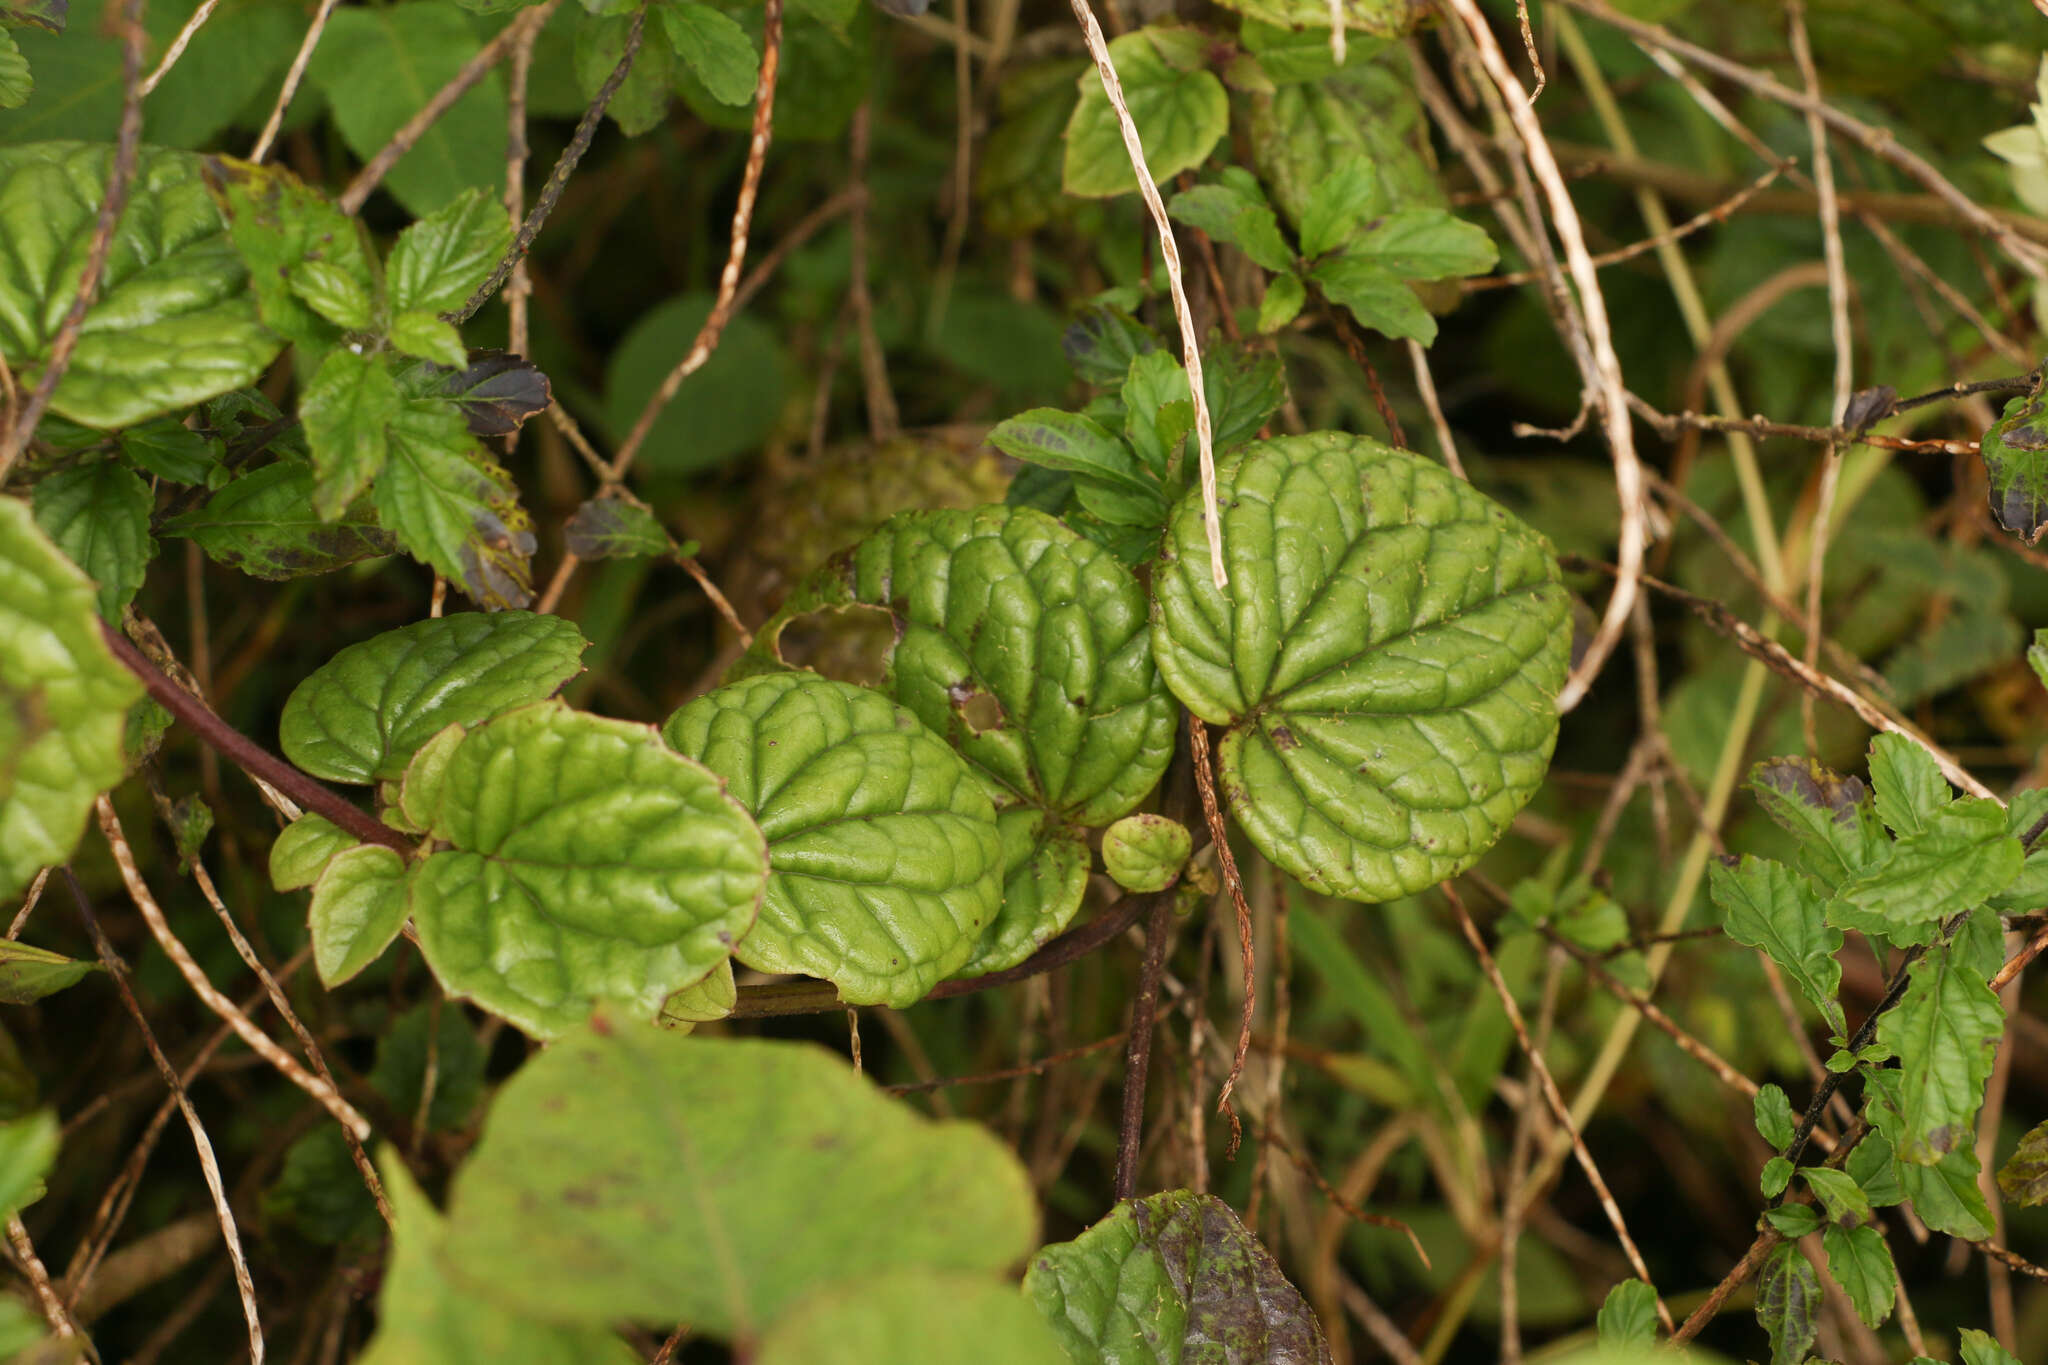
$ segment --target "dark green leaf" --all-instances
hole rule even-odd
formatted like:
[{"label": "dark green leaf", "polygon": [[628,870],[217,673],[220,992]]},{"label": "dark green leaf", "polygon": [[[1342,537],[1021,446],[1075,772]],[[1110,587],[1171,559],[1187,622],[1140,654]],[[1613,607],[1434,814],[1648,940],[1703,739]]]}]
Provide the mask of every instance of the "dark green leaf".
[{"label": "dark green leaf", "polygon": [[675,543],[652,512],[643,505],[620,498],[593,498],[580,505],[563,528],[567,551],[586,561],[620,557],[665,556],[675,552]]},{"label": "dark green leaf", "polygon": [[310,462],[290,457],[235,479],[198,509],[170,519],[161,528],[162,534],[192,539],[212,560],[264,580],[284,580],[330,572],[361,560],[388,555],[398,549],[394,535],[380,527],[364,507],[351,508],[335,521],[322,520],[312,509],[315,478]]},{"label": "dark green leaf", "polygon": [[400,412],[400,394],[384,358],[343,346],[330,351],[302,394],[300,411],[316,476],[312,507],[325,520],[338,519],[385,467],[389,448],[388,429]]},{"label": "dark green leaf", "polygon": [[1842,972],[1836,957],[1844,937],[1827,922],[1822,901],[1805,880],[1779,863],[1746,854],[1734,868],[1717,861],[1710,869],[1710,897],[1723,912],[1726,931],[1733,940],[1766,953],[1820,1013],[1836,1036],[1846,1036],[1846,1019],[1838,999]]},{"label": "dark green leaf", "polygon": [[749,105],[754,98],[758,61],[755,49],[745,30],[723,11],[695,0],[664,0],[658,11],[673,48],[713,99],[728,105]]},{"label": "dark green leaf", "polygon": [[1368,260],[1405,279],[1426,280],[1485,274],[1498,262],[1498,251],[1484,230],[1438,208],[1401,209],[1381,219],[1347,250],[1347,254]]},{"label": "dark green leaf", "polygon": [[1256,324],[1257,330],[1263,334],[1275,332],[1291,323],[1300,312],[1306,300],[1306,289],[1301,277],[1291,272],[1272,277],[1260,302]]},{"label": "dark green leaf", "polygon": [[1906,1161],[1895,1162],[1896,1173],[1915,1214],[1932,1230],[1974,1242],[1993,1236],[1996,1221],[1978,1182],[1980,1167],[1973,1147],[1967,1141],[1951,1151],[1932,1167]]},{"label": "dark green leaf", "polygon": [[295,272],[311,261],[352,278],[359,293],[373,298],[377,291],[375,268],[360,222],[347,216],[285,169],[217,158],[218,195],[228,214],[228,227],[234,249],[248,266],[251,289],[263,324],[310,355],[318,355],[340,340],[341,329],[309,305],[292,283]]},{"label": "dark green leaf", "polygon": [[1360,255],[1348,254],[1324,260],[1313,269],[1311,276],[1331,301],[1348,309],[1360,324],[1395,338],[1414,339],[1426,347],[1435,340],[1437,324],[1402,277],[1385,266]]},{"label": "dark green leaf", "polygon": [[1286,402],[1287,394],[1283,371],[1278,355],[1247,346],[1210,347],[1204,356],[1204,387],[1212,418],[1214,449],[1225,454],[1241,442],[1255,437],[1270,417]]},{"label": "dark green leaf", "polygon": [[1301,220],[1302,253],[1309,258],[1319,257],[1337,248],[1353,235],[1374,200],[1375,178],[1370,162],[1359,160],[1344,163],[1311,189]]},{"label": "dark green leaf", "polygon": [[1880,1133],[1874,1131],[1867,1134],[1852,1153],[1844,1168],[1857,1182],[1873,1207],[1888,1207],[1902,1202],[1906,1196],[1899,1181],[1891,1142]]},{"label": "dark green leaf", "polygon": [[2018,1357],[2005,1350],[1997,1340],[1981,1330],[1966,1328],[1959,1333],[1959,1346],[1963,1365],[2023,1365]]},{"label": "dark green leaf", "polygon": [[1823,1296],[1818,1275],[1796,1245],[1781,1245],[1769,1255],[1757,1276],[1757,1317],[1768,1333],[1772,1346],[1771,1365],[1800,1365],[1815,1339]]},{"label": "dark green leaf", "polygon": [[1878,869],[1844,885],[1827,908],[1830,923],[1883,935],[1895,943],[1928,942],[1940,920],[1976,907],[2012,882],[2019,873],[2024,859],[2019,840],[2008,833],[2004,811],[1994,800],[1964,797],[1931,813],[1920,833],[1897,840],[1891,859]]},{"label": "dark green leaf", "polygon": [[[1178,361],[1163,352],[1150,352],[1135,359],[1120,392],[1126,412],[1125,436],[1130,448],[1156,479],[1164,479],[1177,462],[1182,443],[1195,428],[1195,416],[1188,377]],[[1164,520],[1165,500],[1157,499],[1158,517],[1149,524],[1156,525]]]},{"label": "dark green leaf", "polygon": [[1826,1167],[1809,1166],[1800,1169],[1798,1173],[1814,1194],[1831,1222],[1855,1224],[1866,1222],[1872,1217],[1871,1207],[1862,1189],[1847,1172]]},{"label": "dark green leaf", "polygon": [[1883,733],[1873,739],[1870,751],[1870,766],[1877,813],[1896,835],[1904,838],[1922,833],[1940,810],[1954,803],[1955,796],[1936,762],[1924,747],[1897,733]]},{"label": "dark green leaf", "polygon": [[530,558],[536,545],[529,518],[506,471],[482,457],[458,407],[439,399],[405,401],[388,430],[389,460],[373,491],[380,521],[413,556],[449,578],[475,603],[488,608],[524,606],[531,598]]},{"label": "dark green leaf", "polygon": [[433,1090],[426,1122],[429,1131],[446,1131],[465,1127],[485,1097],[487,1056],[464,1010],[428,1002],[414,1006],[397,1017],[378,1041],[376,1059],[368,1080],[398,1112],[410,1117],[418,1113],[421,1097],[431,1074]]},{"label": "dark green leaf", "polygon": [[1762,1167],[1759,1178],[1760,1191],[1768,1198],[1775,1198],[1788,1187],[1795,1169],[1790,1161],[1782,1156],[1772,1156]]},{"label": "dark green leaf", "polygon": [[188,428],[176,419],[164,418],[126,429],[119,434],[118,441],[123,455],[146,472],[168,481],[186,485],[202,485],[216,470],[223,452],[221,441]]},{"label": "dark green leaf", "polygon": [[115,460],[102,460],[53,473],[34,485],[33,502],[36,522],[58,547],[98,585],[97,603],[102,616],[116,622],[141,585],[158,545],[148,529],[154,499],[146,482]]},{"label": "dark green leaf", "polygon": [[2007,1199],[2026,1207],[2035,1207],[2048,1202],[2048,1122],[2043,1122],[2027,1132],[2012,1155],[1998,1172],[1998,1184]]},{"label": "dark green leaf", "polygon": [[1990,508],[2004,528],[2033,545],[2048,527],[2048,400],[2037,394],[2020,396],[2008,401],[2001,417],[1981,438],[1980,455],[1986,472]]},{"label": "dark green leaf", "polygon": [[1890,857],[1890,842],[1881,826],[1868,788],[1859,778],[1842,776],[1805,758],[1791,757],[1762,761],[1752,769],[1749,782],[1760,806],[1773,821],[1794,835],[1799,844],[1800,865],[1829,891],[1879,866]]},{"label": "dark green leaf", "polygon": [[[1896,1090],[1887,1096],[1884,1108],[1896,1110],[1897,1124],[1883,1126],[1901,1161],[1930,1165],[1958,1146],[1968,1146],[2005,1019],[2002,1006],[1966,953],[1967,927],[1956,943],[1936,946],[1912,965],[1907,993],[1880,1019],[1876,1040],[1892,1049],[1900,1061]],[[1993,934],[1997,920],[1987,914]]]},{"label": "dark green leaf", "polygon": [[[658,22],[644,25],[641,45],[626,76],[606,108],[606,113],[628,137],[640,136],[660,123],[674,97],[673,84],[677,64],[665,28]],[[588,15],[578,24],[575,47],[575,65],[579,85],[586,99],[593,98],[624,57],[633,21],[631,13]]]},{"label": "dark green leaf", "polygon": [[1171,216],[1208,234],[1212,239],[1239,247],[1255,264],[1274,272],[1293,270],[1296,255],[1280,234],[1277,218],[1252,176],[1240,168],[1228,167],[1215,183],[1199,185],[1175,194],[1168,206]]},{"label": "dark green leaf", "polygon": [[509,435],[528,418],[547,409],[552,397],[548,377],[525,359],[503,351],[481,350],[470,353],[466,367],[452,371],[433,366],[419,367],[401,377],[401,382],[421,395],[445,398],[461,409],[472,434],[483,437]]},{"label": "dark green leaf", "polygon": [[1157,337],[1128,313],[1110,305],[1096,305],[1089,308],[1068,327],[1063,339],[1063,349],[1078,378],[1091,385],[1121,385],[1137,355],[1159,348]]},{"label": "dark green leaf", "polygon": [[1796,1239],[1821,1229],[1824,1221],[1819,1210],[1809,1204],[1793,1204],[1767,1210],[1765,1217],[1772,1227],[1789,1239]]},{"label": "dark green leaf", "polygon": [[1158,496],[1157,484],[1150,479],[1130,448],[1123,440],[1086,416],[1049,408],[1035,408],[1001,422],[989,433],[988,442],[1006,454],[1032,464],[1094,480],[1139,497]]},{"label": "dark green leaf", "polygon": [[1896,1271],[1881,1231],[1876,1226],[1837,1226],[1827,1227],[1822,1235],[1830,1275],[1849,1296],[1859,1317],[1870,1327],[1877,1327],[1891,1315],[1897,1284]]},{"label": "dark green leaf", "polygon": [[419,311],[434,314],[456,310],[486,278],[512,244],[512,228],[496,196],[477,188],[461,192],[437,211],[417,221],[400,234],[389,255],[386,270],[393,314]]}]

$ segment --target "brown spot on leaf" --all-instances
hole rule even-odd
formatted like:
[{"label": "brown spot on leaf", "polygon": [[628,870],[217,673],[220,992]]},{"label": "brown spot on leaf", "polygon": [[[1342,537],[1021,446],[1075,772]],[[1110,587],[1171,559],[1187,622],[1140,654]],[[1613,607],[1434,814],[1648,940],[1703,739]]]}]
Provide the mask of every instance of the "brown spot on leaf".
[{"label": "brown spot on leaf", "polygon": [[1300,748],[1300,741],[1287,725],[1274,725],[1269,733],[1276,748],[1284,752]]}]

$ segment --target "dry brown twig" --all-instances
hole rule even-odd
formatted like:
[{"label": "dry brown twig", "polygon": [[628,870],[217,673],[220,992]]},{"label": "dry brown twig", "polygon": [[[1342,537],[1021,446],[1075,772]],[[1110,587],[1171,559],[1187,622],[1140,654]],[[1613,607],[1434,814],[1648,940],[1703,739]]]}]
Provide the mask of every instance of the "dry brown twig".
[{"label": "dry brown twig", "polygon": [[296,95],[310,60],[339,0],[321,0],[288,70],[277,99],[248,157],[252,163],[261,163],[272,148],[284,117]]}]

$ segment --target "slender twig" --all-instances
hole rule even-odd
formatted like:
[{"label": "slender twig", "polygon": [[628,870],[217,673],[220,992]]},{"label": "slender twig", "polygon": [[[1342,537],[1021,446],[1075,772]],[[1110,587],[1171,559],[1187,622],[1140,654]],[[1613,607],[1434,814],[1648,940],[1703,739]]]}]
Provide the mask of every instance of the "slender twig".
[{"label": "slender twig", "polygon": [[1199,340],[1185,290],[1179,252],[1169,218],[1148,167],[1143,146],[1101,28],[1087,0],[1070,0],[1109,102],[1117,118],[1138,190],[1155,226],[1182,341],[1183,356],[1195,412],[1201,494],[1214,585],[1220,590],[1229,584],[1223,548],[1215,477],[1212,422],[1207,400]]},{"label": "slender twig", "polygon": [[1637,402],[1630,406],[1667,439],[1677,439],[1685,429],[1721,433],[1738,432],[1761,438],[1782,437],[1823,444],[1859,444],[1871,447],[1918,454],[1973,455],[1979,452],[1979,442],[1939,438],[1914,439],[1837,427],[1819,427],[1773,421],[1760,416],[1745,419],[1705,415],[1697,412],[1662,413]]},{"label": "slender twig", "polygon": [[252,776],[270,784],[303,807],[318,813],[361,841],[379,844],[409,856],[415,843],[233,729],[198,698],[177,685],[117,630],[103,624],[102,635],[115,657],[143,683],[149,694],[207,743]]},{"label": "slender twig", "polygon": [[60,1339],[75,1339],[78,1334],[77,1326],[57,1294],[46,1265],[37,1252],[26,1228],[17,1213],[7,1216],[6,1231],[9,1243],[22,1267],[53,1334]]},{"label": "slender twig", "polygon": [[47,346],[41,376],[10,428],[0,435],[0,485],[4,485],[21,454],[25,450],[68,367],[90,307],[96,299],[113,245],[116,228],[123,214],[139,158],[142,119],[140,69],[146,36],[143,24],[144,0],[129,0],[119,20],[123,46],[123,97],[116,143],[100,205],[72,302]]},{"label": "slender twig", "polygon": [[[993,1083],[1041,1074],[1065,1063],[1119,1045],[1129,1037],[1129,1029],[1025,1063],[994,1071],[888,1085],[883,1088],[893,1094],[913,1094],[957,1086]],[[1154,1014],[1154,1026],[1171,1007],[1163,1007]]]},{"label": "slender twig", "polygon": [[288,70],[276,101],[249,156],[250,162],[259,163],[264,160],[274,143],[285,115],[297,92],[315,49],[339,0],[321,0]]},{"label": "slender twig", "polygon": [[197,32],[209,21],[220,0],[203,0],[174,38],[157,65],[142,82],[139,94],[146,99],[181,58]]},{"label": "slender twig", "polygon": [[478,83],[521,42],[544,26],[562,0],[544,0],[539,6],[525,11],[468,59],[446,83],[377,151],[343,190],[336,202],[345,214],[355,214],[398,161],[402,159],[449,109]]},{"label": "slender twig", "polygon": [[1242,1072],[1250,1044],[1256,1001],[1256,980],[1251,918],[1240,873],[1230,848],[1215,789],[1214,772],[1206,724],[1191,712],[1186,720],[1191,755],[1204,818],[1235,913],[1240,947],[1242,1002],[1239,1033],[1230,1070],[1219,1092],[1217,1109],[1232,1116],[1231,1152],[1235,1150],[1238,1135],[1237,1122],[1228,1102]]},{"label": "slender twig", "polygon": [[1135,1197],[1153,1036],[1166,945],[1173,918],[1174,893],[1170,891],[1151,894],[1146,919],[1146,942],[1137,994],[1132,1003],[1124,1072],[1113,1197],[1120,1202]]},{"label": "slender twig", "polygon": [[126,966],[117,955],[69,866],[63,873],[102,962],[143,1037],[145,1045],[170,1090],[191,1133],[209,1194],[212,1199],[233,1269],[248,1334],[251,1365],[263,1365],[265,1344],[251,1275],[211,1142],[191,1103],[180,1078],[155,1037],[128,981]]},{"label": "slender twig", "polygon": [[1446,466],[1459,478],[1469,480],[1460,458],[1452,433],[1441,404],[1424,348],[1412,338],[1406,343],[1419,395],[1428,414]]},{"label": "slender twig", "polygon": [[1760,1232],[1744,1255],[1695,1310],[1671,1335],[1670,1342],[1674,1346],[1692,1339],[1716,1316],[1729,1297],[1760,1267],[1765,1259],[1784,1238],[1774,1227],[1766,1225]]}]

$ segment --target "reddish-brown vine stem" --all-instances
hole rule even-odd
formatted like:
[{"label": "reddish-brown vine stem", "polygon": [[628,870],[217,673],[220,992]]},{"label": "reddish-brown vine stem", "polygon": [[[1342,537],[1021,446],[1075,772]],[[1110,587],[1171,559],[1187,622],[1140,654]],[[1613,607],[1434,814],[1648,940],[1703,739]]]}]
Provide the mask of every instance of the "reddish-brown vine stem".
[{"label": "reddish-brown vine stem", "polygon": [[1113,1196],[1119,1202],[1135,1197],[1156,1010],[1173,915],[1174,892],[1170,890],[1148,896],[1146,943],[1137,996],[1132,1005],[1132,1022],[1126,1054]]}]

